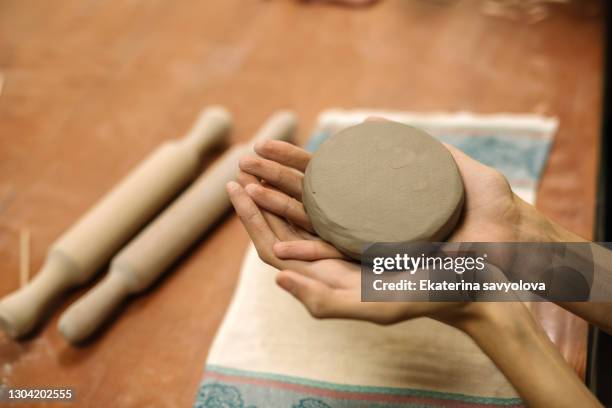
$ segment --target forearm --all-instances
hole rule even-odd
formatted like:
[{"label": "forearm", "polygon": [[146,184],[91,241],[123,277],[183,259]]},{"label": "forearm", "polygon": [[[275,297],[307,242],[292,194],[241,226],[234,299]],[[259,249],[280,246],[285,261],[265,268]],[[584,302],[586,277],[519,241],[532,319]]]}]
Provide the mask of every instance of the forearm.
[{"label": "forearm", "polygon": [[[612,251],[596,244],[592,244],[589,256],[592,256],[593,266],[593,280],[591,284],[590,302],[555,302],[560,306],[597,326],[608,333],[612,333],[612,302],[608,302],[612,297]],[[589,241],[550,220],[537,211],[534,207],[518,199],[517,203],[520,208],[521,217],[519,237],[522,242],[589,242]]]},{"label": "forearm", "polygon": [[487,314],[470,320],[461,329],[465,331],[493,361],[513,385],[523,400],[531,407],[597,407],[601,406],[568,365],[523,304],[518,303],[490,304],[485,308]]},{"label": "forearm", "polygon": [[589,298],[590,302],[556,302],[561,306],[566,309],[590,322],[606,332],[612,334],[612,302],[609,301],[612,297],[612,251],[602,246],[593,243],[590,247],[593,267],[593,281]]}]

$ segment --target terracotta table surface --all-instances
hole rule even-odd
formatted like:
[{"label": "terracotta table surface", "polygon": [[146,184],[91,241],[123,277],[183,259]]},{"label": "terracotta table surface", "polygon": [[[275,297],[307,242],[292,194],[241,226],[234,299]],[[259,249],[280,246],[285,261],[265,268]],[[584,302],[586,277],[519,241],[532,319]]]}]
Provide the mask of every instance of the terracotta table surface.
[{"label": "terracotta table surface", "polygon": [[[47,247],[82,213],[162,140],[183,134],[200,108],[210,104],[224,104],[236,117],[233,140],[247,140],[268,115],[279,108],[293,108],[302,120],[297,140],[304,143],[319,111],[331,107],[363,107],[421,111],[528,112],[558,116],[561,124],[539,192],[538,208],[561,224],[588,237],[593,227],[602,80],[602,18],[577,8],[557,8],[543,22],[531,24],[483,15],[477,1],[387,0],[369,8],[351,9],[317,2],[245,0],[202,1],[142,0],[103,2],[77,0],[45,1],[12,0],[0,2],[0,73],[4,80],[0,101],[0,296],[19,287],[19,233],[28,228],[32,238],[32,274],[41,266]],[[57,317],[86,289],[75,290],[61,300],[37,333],[16,343],[0,333],[0,382],[13,386],[74,386],[79,406],[173,407],[190,405],[198,385],[209,346],[232,295],[248,238],[237,219],[230,214],[163,279],[143,296],[131,299],[96,339],[76,348],[65,343],[56,329]],[[549,334],[578,373],[585,373],[586,324],[552,305],[536,305],[536,311]]]}]

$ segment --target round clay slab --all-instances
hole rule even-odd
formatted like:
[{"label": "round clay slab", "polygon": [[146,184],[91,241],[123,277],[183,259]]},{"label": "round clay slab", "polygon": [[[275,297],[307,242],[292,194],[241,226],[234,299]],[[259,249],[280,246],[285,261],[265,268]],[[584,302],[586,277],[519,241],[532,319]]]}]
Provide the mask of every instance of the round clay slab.
[{"label": "round clay slab", "polygon": [[460,215],[463,202],[463,183],[455,163],[449,151],[438,141],[423,131],[403,124],[387,121],[369,121],[340,131],[325,141],[313,156],[307,168],[303,183],[303,203],[317,234],[354,259],[359,259],[366,244],[377,242],[397,242],[442,241],[451,233]]}]

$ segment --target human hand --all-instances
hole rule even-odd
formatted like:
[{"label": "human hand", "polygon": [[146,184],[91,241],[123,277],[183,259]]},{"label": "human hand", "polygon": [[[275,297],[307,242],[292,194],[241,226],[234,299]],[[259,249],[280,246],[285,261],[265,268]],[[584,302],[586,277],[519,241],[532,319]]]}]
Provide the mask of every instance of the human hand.
[{"label": "human hand", "polygon": [[256,146],[256,151],[260,157],[248,156],[241,159],[238,183],[230,183],[227,188],[233,204],[255,245],[260,257],[267,263],[282,270],[277,277],[278,284],[299,299],[314,316],[322,318],[350,318],[370,321],[382,324],[389,324],[415,317],[428,316],[458,327],[466,315],[472,316],[480,306],[467,303],[398,303],[361,303],[360,266],[347,259],[333,246],[317,237],[301,202],[303,172],[310,159],[310,154],[299,148],[284,142],[267,142]]}]

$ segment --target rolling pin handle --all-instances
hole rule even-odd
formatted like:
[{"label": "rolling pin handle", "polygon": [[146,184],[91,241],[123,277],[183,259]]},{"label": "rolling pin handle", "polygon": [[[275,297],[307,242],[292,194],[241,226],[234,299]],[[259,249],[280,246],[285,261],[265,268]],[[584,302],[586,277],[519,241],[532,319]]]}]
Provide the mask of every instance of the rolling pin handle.
[{"label": "rolling pin handle", "polygon": [[232,120],[231,115],[226,109],[219,106],[215,106],[203,110],[198,116],[194,124],[183,139],[183,142],[200,157],[207,151],[227,140],[227,136],[231,128],[231,124]]},{"label": "rolling pin handle", "polygon": [[88,294],[71,305],[61,317],[58,324],[58,328],[64,338],[74,344],[80,342],[91,335],[112,313],[127,296],[130,292],[130,287],[129,283],[121,274],[111,270],[104,279],[91,290]]},{"label": "rolling pin handle", "polygon": [[0,302],[0,327],[12,338],[19,338],[33,329],[46,307],[62,292],[72,285],[71,266],[61,254],[51,251],[41,270],[35,276],[30,283],[4,298]]},{"label": "rolling pin handle", "polygon": [[272,115],[265,123],[249,143],[250,147],[256,144],[264,141],[273,139],[278,140],[287,141],[291,139],[297,126],[297,117],[292,111],[286,110],[281,110]]}]

